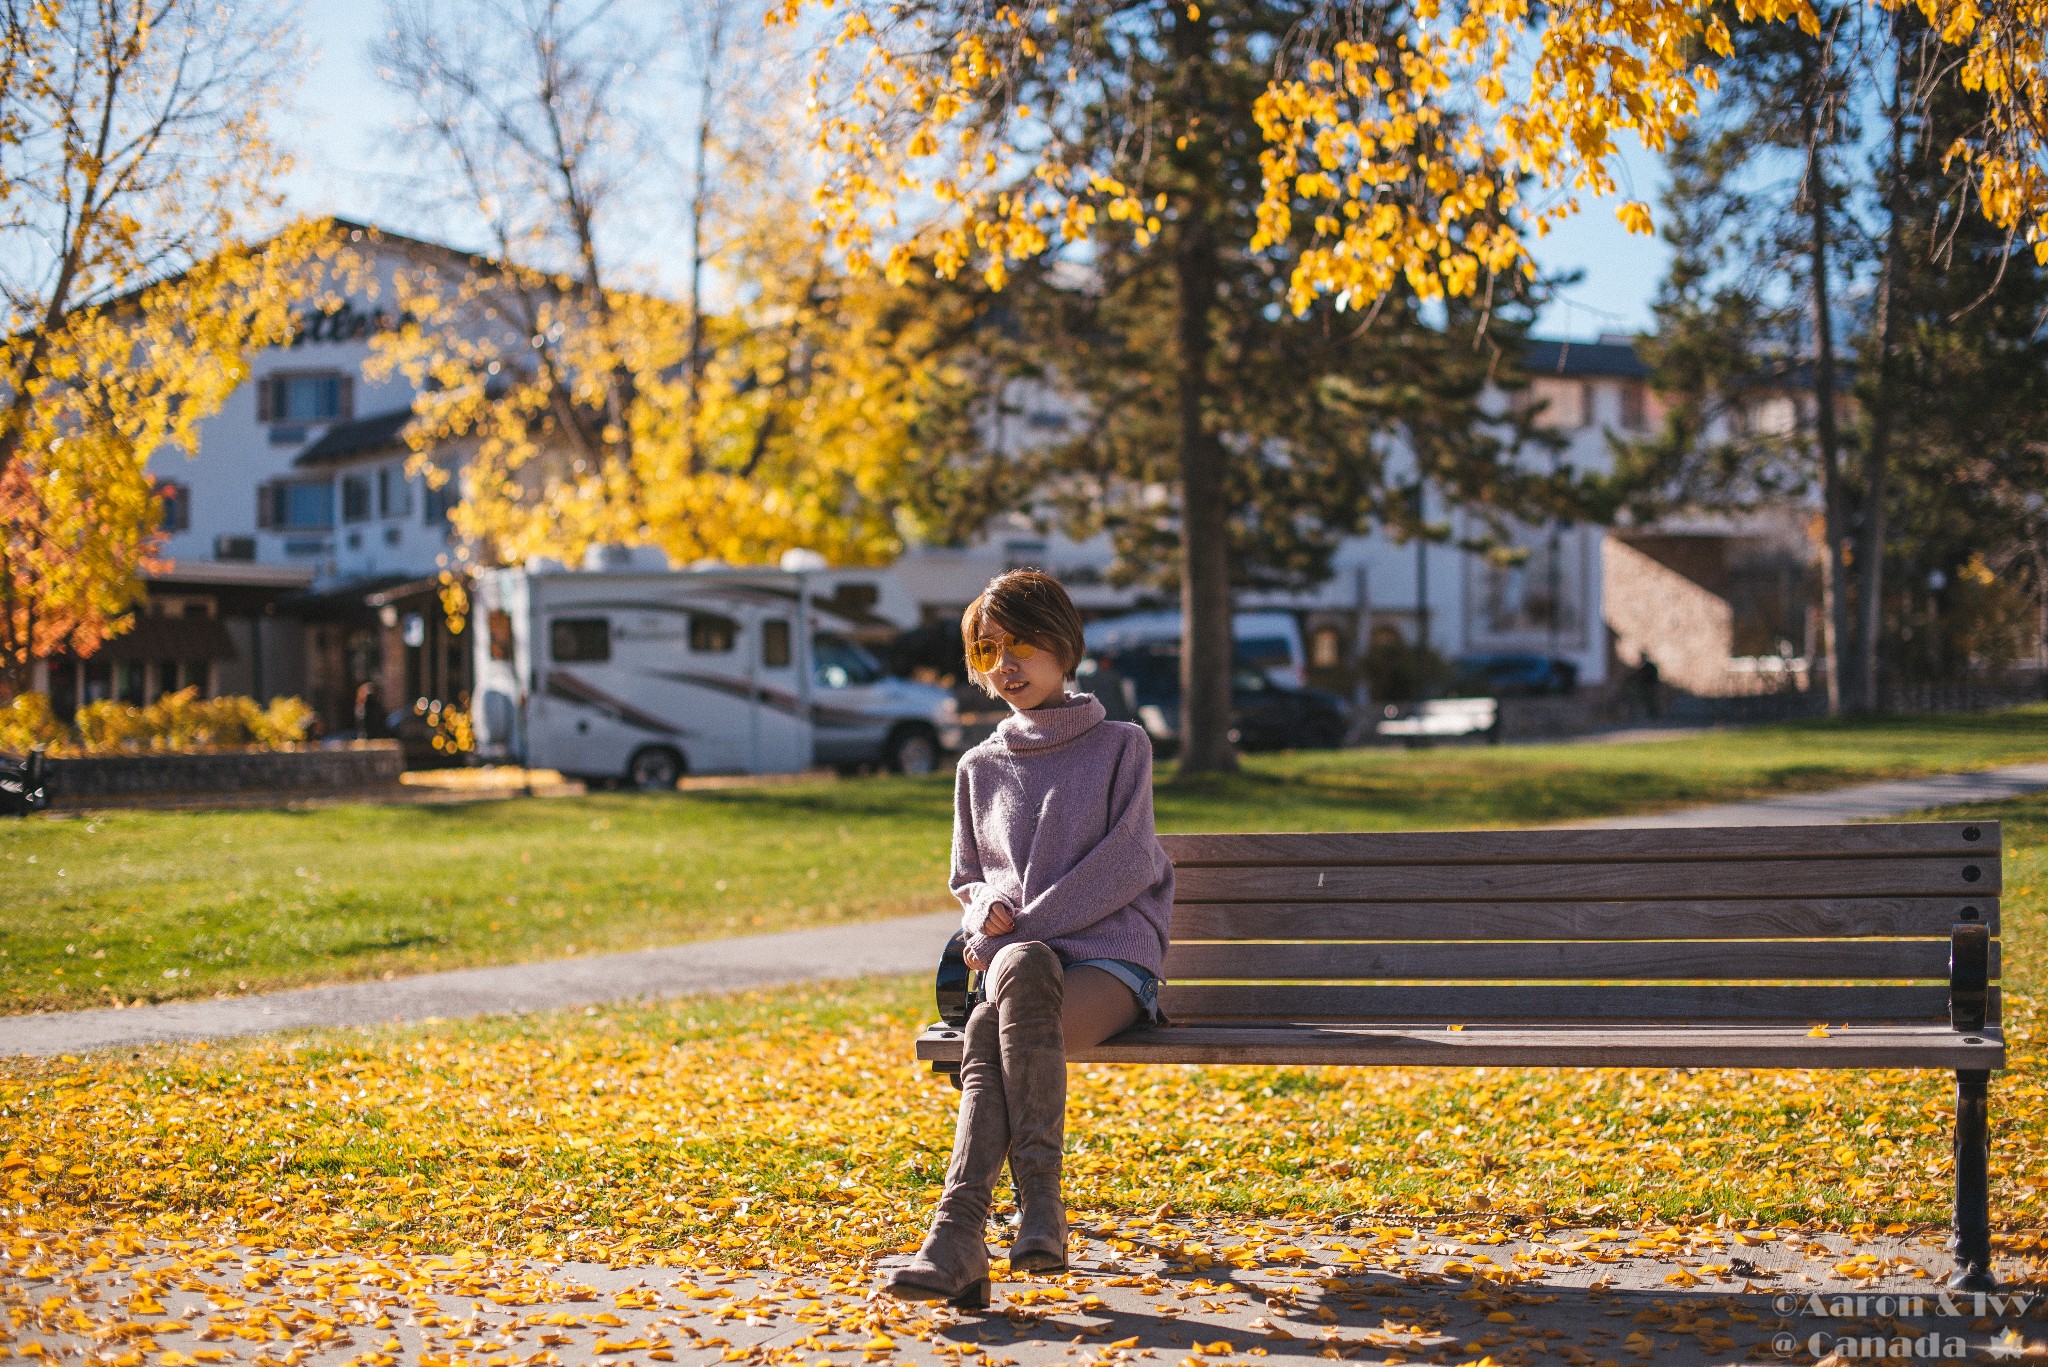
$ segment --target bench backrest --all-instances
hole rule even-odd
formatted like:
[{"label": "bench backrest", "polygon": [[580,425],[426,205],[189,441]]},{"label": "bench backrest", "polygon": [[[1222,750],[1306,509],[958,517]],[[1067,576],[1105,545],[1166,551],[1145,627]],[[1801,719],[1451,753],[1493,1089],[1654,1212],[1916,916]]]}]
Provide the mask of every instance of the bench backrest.
[{"label": "bench backrest", "polygon": [[2000,825],[1993,821],[1787,827],[1161,836],[1178,876],[1164,1008],[1177,1021],[1269,1019],[1432,1022],[1664,1020],[1694,1022],[1943,1021],[1971,1029],[1998,1020]]}]

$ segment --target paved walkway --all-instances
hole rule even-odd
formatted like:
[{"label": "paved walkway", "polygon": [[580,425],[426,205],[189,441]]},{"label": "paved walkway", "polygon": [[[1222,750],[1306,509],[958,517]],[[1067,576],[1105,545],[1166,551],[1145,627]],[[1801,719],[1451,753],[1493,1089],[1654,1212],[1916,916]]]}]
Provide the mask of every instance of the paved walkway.
[{"label": "paved walkway", "polygon": [[1728,826],[1792,826],[1881,819],[1948,806],[2006,800],[2048,788],[2048,764],[2030,764],[1999,769],[1866,784],[1831,791],[1681,809],[1657,814],[1626,816],[1570,823],[1580,828],[1662,828]]},{"label": "paved walkway", "polygon": [[950,912],[879,922],[692,943],[645,951],[417,975],[389,980],[143,1007],[0,1017],[0,1055],[55,1055],[168,1041],[210,1039],[312,1027],[354,1026],[525,1012],[592,1004],[770,987],[815,980],[931,971],[959,915]]},{"label": "paved walkway", "polygon": [[[774,986],[817,980],[931,971],[957,917],[950,912],[864,924],[686,944],[663,949],[422,975],[394,980],[128,1009],[0,1017],[0,1055],[54,1055],[169,1041],[230,1037],[294,1028],[364,1025],[506,1013]],[[2048,763],[1863,785],[1833,791],[1575,823],[1580,827],[1616,828],[1818,824],[1889,817],[1943,806],[2008,799],[2048,788]]]},{"label": "paved walkway", "polygon": [[2037,1359],[2045,1354],[2038,1260],[2001,1259],[2001,1292],[1980,1299],[1943,1288],[1951,1262],[1935,1235],[1859,1239],[1778,1229],[1477,1227],[1453,1221],[1359,1221],[1344,1234],[1261,1219],[1077,1230],[1070,1275],[1000,1281],[986,1313],[876,1299],[867,1268],[829,1279],[519,1259],[487,1254],[335,1256],[151,1241],[138,1248],[93,1238],[16,1235],[0,1254],[0,1302],[9,1302],[16,1355],[178,1365],[241,1360],[329,1367],[387,1364],[736,1363],[770,1367],[1171,1367],[1320,1367],[1324,1361],[1491,1363],[1506,1367],[1717,1367],[1729,1363]]}]

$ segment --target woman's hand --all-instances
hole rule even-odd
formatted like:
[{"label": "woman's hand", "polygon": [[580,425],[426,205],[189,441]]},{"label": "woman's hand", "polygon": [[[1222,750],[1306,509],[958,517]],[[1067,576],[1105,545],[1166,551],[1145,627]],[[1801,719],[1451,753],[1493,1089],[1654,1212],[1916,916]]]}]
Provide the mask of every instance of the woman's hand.
[{"label": "woman's hand", "polygon": [[1007,933],[1013,929],[1015,924],[1013,913],[1005,903],[998,901],[991,905],[985,917],[982,933],[987,936],[998,936]]},{"label": "woman's hand", "polygon": [[985,971],[988,966],[986,962],[979,958],[971,951],[963,951],[963,959],[969,968],[978,971]]}]

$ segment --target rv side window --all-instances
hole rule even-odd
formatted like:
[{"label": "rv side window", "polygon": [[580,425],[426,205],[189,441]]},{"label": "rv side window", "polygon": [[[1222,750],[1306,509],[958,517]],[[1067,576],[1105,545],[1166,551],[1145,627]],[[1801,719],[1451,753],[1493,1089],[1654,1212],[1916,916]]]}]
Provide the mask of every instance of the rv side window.
[{"label": "rv side window", "polygon": [[495,661],[510,661],[513,657],[513,625],[510,613],[503,610],[491,610],[488,615],[487,621],[490,658]]},{"label": "rv side window", "polygon": [[791,623],[785,619],[769,619],[762,622],[762,663],[765,668],[787,668],[792,662],[792,648]]},{"label": "rv side window", "polygon": [[724,653],[734,650],[739,625],[732,619],[719,615],[694,613],[690,615],[689,638],[690,650],[700,653]]},{"label": "rv side window", "polygon": [[555,618],[550,624],[550,646],[552,659],[559,663],[608,661],[611,656],[609,618]]}]

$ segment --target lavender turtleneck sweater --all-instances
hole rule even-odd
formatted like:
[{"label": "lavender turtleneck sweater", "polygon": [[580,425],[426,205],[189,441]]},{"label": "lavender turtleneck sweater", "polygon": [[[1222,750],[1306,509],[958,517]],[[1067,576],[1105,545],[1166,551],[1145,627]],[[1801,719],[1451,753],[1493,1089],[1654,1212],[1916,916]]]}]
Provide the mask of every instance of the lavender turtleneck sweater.
[{"label": "lavender turtleneck sweater", "polygon": [[[963,904],[968,953],[982,963],[1011,943],[1043,941],[1068,963],[1094,958],[1126,959],[1161,974],[1169,932],[1175,873],[1154,832],[1150,742],[1142,727],[1106,720],[1103,705],[1093,694],[1067,695],[1062,703],[1014,713],[1000,723],[994,735],[962,756],[957,767],[951,888]],[[1016,925],[1002,936],[982,934],[988,910],[998,900],[1011,908]]]}]

